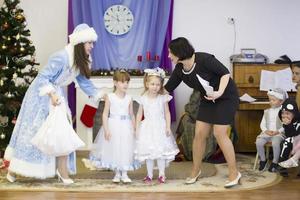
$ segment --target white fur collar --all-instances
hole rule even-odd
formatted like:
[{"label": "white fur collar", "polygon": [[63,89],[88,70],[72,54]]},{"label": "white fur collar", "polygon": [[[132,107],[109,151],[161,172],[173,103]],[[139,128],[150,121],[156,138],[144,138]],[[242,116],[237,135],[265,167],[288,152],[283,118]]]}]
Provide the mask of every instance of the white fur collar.
[{"label": "white fur collar", "polygon": [[67,51],[69,62],[69,67],[72,68],[74,64],[74,46],[70,44],[68,44],[65,48],[66,52]]}]

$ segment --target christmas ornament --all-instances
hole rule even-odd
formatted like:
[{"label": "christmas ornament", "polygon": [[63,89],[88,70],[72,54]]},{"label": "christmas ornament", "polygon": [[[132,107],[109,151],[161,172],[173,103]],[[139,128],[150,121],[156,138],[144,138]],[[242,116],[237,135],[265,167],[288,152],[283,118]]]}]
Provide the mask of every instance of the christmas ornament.
[{"label": "christmas ornament", "polygon": [[18,13],[15,17],[17,21],[21,22],[25,21],[25,18],[22,14]]},{"label": "christmas ornament", "polygon": [[3,133],[0,134],[0,139],[3,139],[1,140],[5,139],[5,134]]},{"label": "christmas ornament", "polygon": [[16,79],[18,77],[17,73],[14,73],[13,75],[13,79]]},{"label": "christmas ornament", "polygon": [[4,169],[9,167],[10,161],[6,160],[3,160],[0,166],[0,169]]},{"label": "christmas ornament", "polygon": [[9,117],[0,115],[0,126],[2,127],[6,127],[8,124],[8,118]]},{"label": "christmas ornament", "polygon": [[11,122],[12,124],[16,124],[16,122],[17,118],[15,117],[14,116]]},{"label": "christmas ornament", "polygon": [[2,29],[5,30],[9,28],[9,24],[6,22],[2,25]]},{"label": "christmas ornament", "polygon": [[7,94],[6,92],[6,96],[9,98],[11,98],[13,96],[9,91]]}]

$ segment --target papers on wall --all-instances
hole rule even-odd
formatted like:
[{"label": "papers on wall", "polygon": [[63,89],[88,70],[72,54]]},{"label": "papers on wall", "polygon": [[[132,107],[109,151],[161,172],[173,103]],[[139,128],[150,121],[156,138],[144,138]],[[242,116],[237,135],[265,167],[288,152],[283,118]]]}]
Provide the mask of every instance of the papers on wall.
[{"label": "papers on wall", "polygon": [[295,87],[295,83],[292,82],[292,72],[290,68],[284,68],[286,69],[275,71],[271,71],[263,70],[261,71],[260,88],[261,91],[267,91],[271,89],[280,88],[285,90],[286,91],[296,91]]},{"label": "papers on wall", "polygon": [[200,77],[197,73],[196,75],[198,79],[198,80],[203,87],[206,92],[206,95],[208,95],[212,93],[213,93],[214,90],[212,86],[209,85],[209,82]]},{"label": "papers on wall", "polygon": [[250,103],[256,101],[256,99],[250,96],[250,95],[246,93],[240,97],[240,100],[245,102],[249,102]]}]

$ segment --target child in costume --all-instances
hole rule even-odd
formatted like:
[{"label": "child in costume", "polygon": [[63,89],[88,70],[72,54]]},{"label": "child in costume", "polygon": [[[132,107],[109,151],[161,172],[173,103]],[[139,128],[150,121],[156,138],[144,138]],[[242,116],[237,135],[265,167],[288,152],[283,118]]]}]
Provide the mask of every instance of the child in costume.
[{"label": "child in costume", "polygon": [[291,167],[292,166],[297,164],[293,163],[288,163],[295,161],[294,158],[289,159],[291,153],[296,152],[299,147],[299,143],[298,145],[299,140],[300,130],[300,117],[298,107],[296,102],[292,99],[288,99],[282,104],[282,108],[279,112],[279,116],[282,121],[285,133],[286,139],[282,142],[281,147],[281,151],[279,159],[279,165],[282,167],[278,170],[282,176],[287,177],[288,173],[287,168]]},{"label": "child in costume", "polygon": [[130,78],[129,74],[125,70],[115,71],[113,76],[114,86],[114,92],[105,96],[105,104],[102,117],[103,117],[103,125],[98,134],[93,145],[89,160],[83,159],[84,164],[89,168],[104,168],[113,170],[116,174],[112,180],[115,184],[121,181],[124,183],[129,183],[133,181],[128,177],[127,172],[138,168],[139,164],[134,159],[134,154],[135,140],[134,135],[135,119],[133,111],[133,101],[131,96],[126,94]]},{"label": "child in costume", "polygon": [[[43,152],[31,143],[32,138],[36,135],[38,131],[49,117],[50,106],[49,101],[54,106],[61,106],[60,110],[66,115],[70,115],[70,110],[67,101],[67,95],[64,88],[76,80],[80,87],[89,97],[91,97],[96,100],[100,99],[102,95],[94,86],[89,79],[90,75],[90,67],[91,63],[90,59],[93,46],[93,42],[97,40],[97,35],[94,29],[86,24],[81,24],[76,27],[71,35],[69,35],[70,43],[62,50],[51,56],[46,66],[41,70],[28,89],[24,98],[22,104],[9,144],[5,152],[5,159],[11,161],[8,169],[7,180],[11,182],[15,181],[14,173],[24,176],[43,179],[57,175],[64,184],[70,184],[74,182],[69,177],[69,173],[73,174],[76,173],[76,158],[74,153],[59,156],[49,155]],[[79,146],[70,144],[74,150]],[[76,144],[80,144],[80,140],[77,140]],[[56,156],[57,158],[57,168],[56,165]]]},{"label": "child in costume", "polygon": [[273,172],[277,171],[276,170],[280,152],[280,145],[284,138],[284,130],[281,122],[278,115],[281,105],[287,97],[287,93],[283,90],[279,88],[275,88],[277,89],[269,90],[267,94],[269,99],[269,103],[271,107],[265,110],[264,109],[264,114],[262,119],[260,125],[262,131],[257,137],[256,142],[256,146],[258,154],[260,158],[259,171],[265,170],[267,163],[267,159],[269,159],[265,157],[265,150],[264,145],[268,142],[272,142],[273,154],[273,159],[271,164],[269,167],[268,171]]},{"label": "child in costume", "polygon": [[[138,103],[140,104],[137,115],[136,129],[137,141],[137,147],[135,151],[135,158],[141,162],[146,162],[147,170],[147,175],[144,179],[144,183],[151,183],[153,176],[154,161],[156,160],[159,171],[158,183],[165,183],[166,179],[165,172],[165,168],[169,163],[171,161],[175,159],[175,156],[179,151],[171,131],[170,124],[171,124],[168,103],[172,97],[169,95],[163,95],[163,84],[165,73],[162,69],[158,68],[145,70],[144,82],[145,91]],[[145,118],[142,120],[142,115]]]}]

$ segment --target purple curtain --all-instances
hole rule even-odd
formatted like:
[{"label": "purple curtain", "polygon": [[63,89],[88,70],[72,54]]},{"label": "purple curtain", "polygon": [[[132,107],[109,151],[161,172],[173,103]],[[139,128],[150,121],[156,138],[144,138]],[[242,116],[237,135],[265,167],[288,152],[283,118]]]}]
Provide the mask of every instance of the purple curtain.
[{"label": "purple curtain", "polygon": [[[76,127],[76,92],[75,85],[73,82],[68,88],[68,101],[69,105],[72,115],[73,122],[73,126]],[[74,28],[73,19],[72,4],[72,0],[69,0],[68,5],[68,34],[69,36],[72,32]]]},{"label": "purple curtain", "polygon": [[[97,28],[94,23],[92,10],[96,12],[96,8],[92,4],[103,6],[103,5],[108,3],[111,1],[96,1],[68,0],[68,34],[71,34],[73,30],[75,25],[82,23],[86,23],[93,26],[96,30],[96,32],[100,33],[100,37],[104,37],[107,33],[103,33],[104,28]],[[163,66],[163,68],[171,72],[172,66],[170,59],[168,57],[168,45],[171,40],[172,36],[173,9],[173,0],[169,0],[170,5],[169,8],[169,15],[169,19],[166,25],[166,33],[165,37],[161,51],[160,58],[161,58],[160,62],[160,66]],[[73,83],[68,89],[68,95],[69,105],[72,113],[73,119],[76,115],[76,91]],[[174,99],[170,103],[170,108],[172,121],[176,120],[175,106]],[[97,58],[95,55],[95,51],[99,51],[101,48],[97,47],[97,43],[96,42],[93,59],[95,64],[96,60],[100,58],[106,60],[105,56],[99,56],[97,52]],[[147,48],[142,51],[149,49],[159,49],[159,44],[153,43],[147,44]],[[161,4],[160,5],[161,1],[155,1],[155,5],[159,4],[160,6],[156,8],[163,9],[166,4]],[[102,44],[102,43],[107,41],[102,39],[100,45],[105,46],[109,46],[106,44]],[[130,1],[125,1],[128,5]],[[151,1],[147,1],[145,2],[151,3]],[[163,12],[159,14],[163,16]],[[100,15],[96,13],[95,15],[97,16]],[[98,67],[93,67],[94,70]],[[135,57],[132,58],[136,61]],[[134,3],[133,6],[137,6]],[[142,12],[137,10],[136,12]],[[160,34],[157,31],[156,34]],[[160,30],[159,28],[155,30]],[[140,1],[136,1],[140,3]],[[124,38],[122,38],[124,42]]]},{"label": "purple curtain", "polygon": [[[170,72],[172,71],[172,65],[171,61],[168,57],[168,45],[172,39],[172,33],[173,15],[173,5],[174,1],[172,0],[171,0],[170,9],[169,18],[166,35],[163,47],[162,55],[161,66],[165,69]],[[176,113],[175,104],[175,100],[174,98],[170,101],[169,106],[171,114],[171,118],[172,122],[175,121],[176,121]],[[174,97],[174,94],[173,91],[171,95]]]}]

